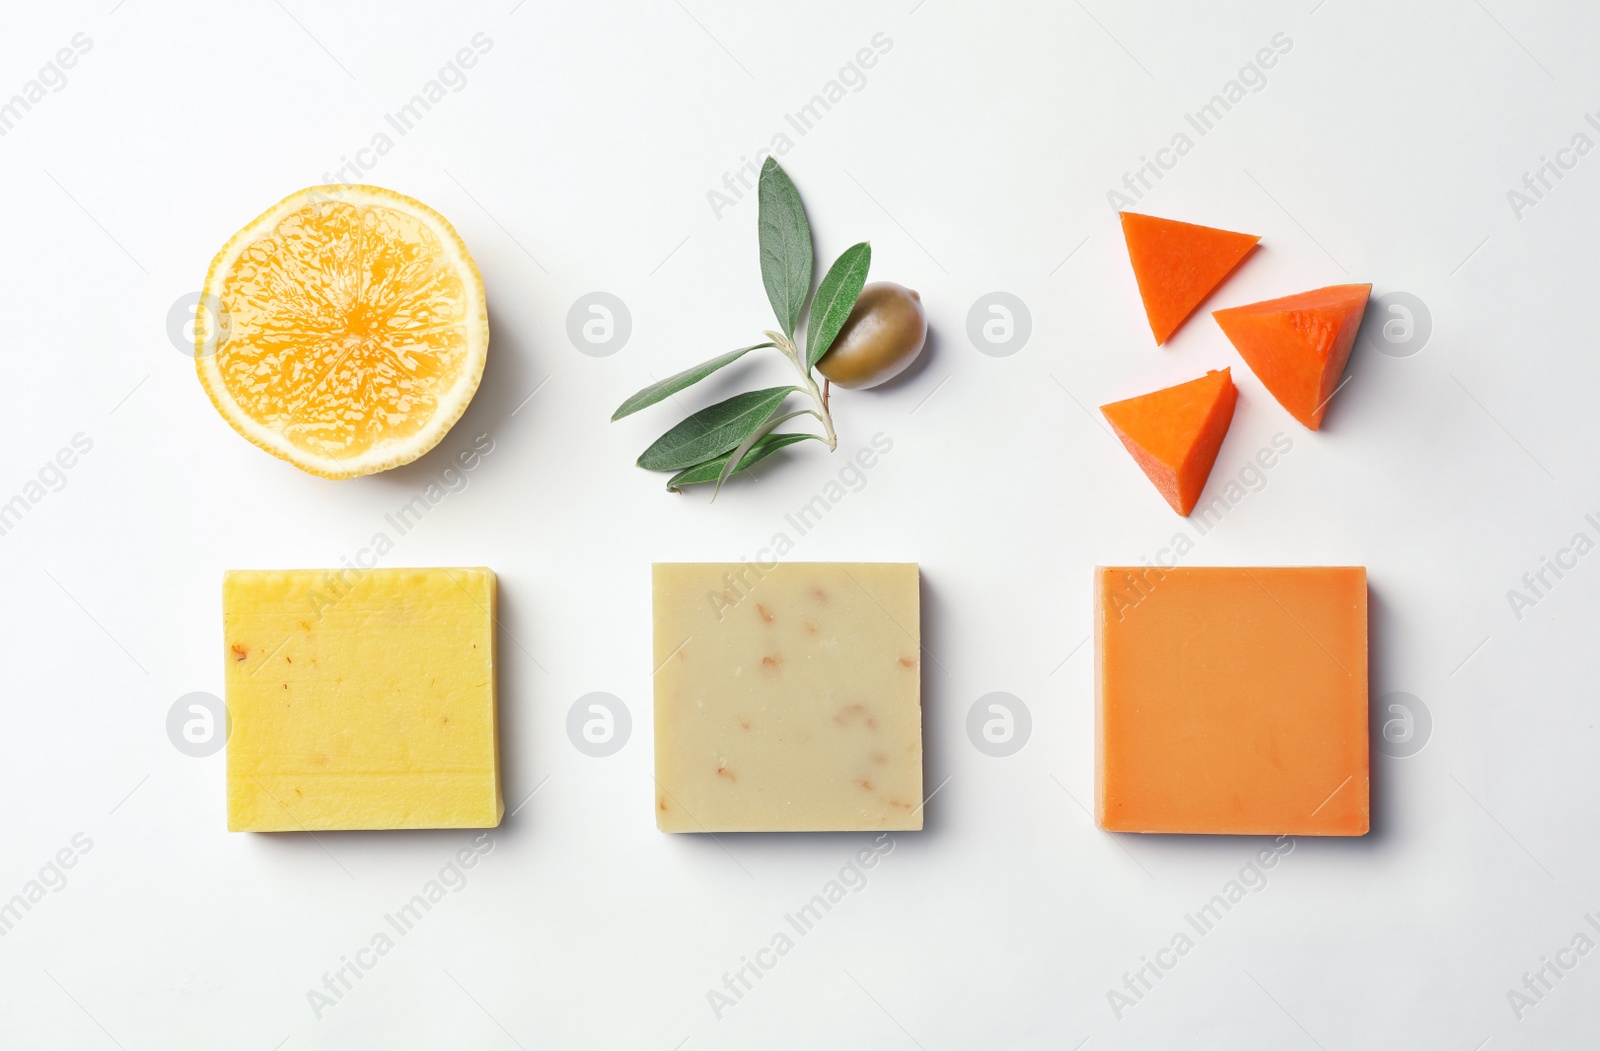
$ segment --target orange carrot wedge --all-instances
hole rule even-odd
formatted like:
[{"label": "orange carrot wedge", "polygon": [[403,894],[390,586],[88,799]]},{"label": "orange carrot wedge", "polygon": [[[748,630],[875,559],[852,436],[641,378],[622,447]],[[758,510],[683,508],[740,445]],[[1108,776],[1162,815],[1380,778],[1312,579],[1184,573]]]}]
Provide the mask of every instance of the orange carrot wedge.
[{"label": "orange carrot wedge", "polygon": [[1237,267],[1259,241],[1260,237],[1123,211],[1121,221],[1129,255],[1152,332],[1158,345],[1163,344],[1204,300]]},{"label": "orange carrot wedge", "polygon": [[1198,502],[1233,416],[1237,393],[1227,368],[1182,384],[1100,407],[1102,412],[1138,464],[1174,510],[1186,517]]},{"label": "orange carrot wedge", "polygon": [[1371,289],[1370,283],[1331,286],[1282,298],[1216,311],[1212,314],[1243,359],[1272,394],[1300,422],[1311,430],[1318,430],[1328,403],[1337,389],[1361,323]]}]

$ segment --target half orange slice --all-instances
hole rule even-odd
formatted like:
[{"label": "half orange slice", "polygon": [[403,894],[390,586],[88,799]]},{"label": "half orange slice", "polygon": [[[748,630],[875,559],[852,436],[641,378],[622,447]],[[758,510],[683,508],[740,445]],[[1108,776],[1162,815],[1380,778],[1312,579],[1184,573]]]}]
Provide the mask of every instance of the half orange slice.
[{"label": "half orange slice", "polygon": [[247,440],[311,473],[332,479],[366,475],[408,463],[434,447],[461,416],[481,381],[489,338],[482,279],[460,236],[439,213],[410,197],[368,185],[314,186],[290,195],[233,236],[212,262],[195,320],[196,364],[200,381],[222,417]]}]

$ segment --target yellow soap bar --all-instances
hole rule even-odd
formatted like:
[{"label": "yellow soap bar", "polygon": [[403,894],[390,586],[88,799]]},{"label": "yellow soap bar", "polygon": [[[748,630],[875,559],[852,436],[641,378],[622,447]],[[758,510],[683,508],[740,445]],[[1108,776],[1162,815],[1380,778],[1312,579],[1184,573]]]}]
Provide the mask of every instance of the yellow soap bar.
[{"label": "yellow soap bar", "polygon": [[922,828],[919,574],[917,564],[863,563],[783,563],[764,567],[753,564],[674,563],[654,565],[654,613],[656,812],[658,828],[666,832],[913,830]]},{"label": "yellow soap bar", "polygon": [[498,760],[495,679],[496,576],[487,568],[228,571],[223,591],[226,700],[231,728],[227,743],[228,827],[236,831],[494,827],[503,813]]}]

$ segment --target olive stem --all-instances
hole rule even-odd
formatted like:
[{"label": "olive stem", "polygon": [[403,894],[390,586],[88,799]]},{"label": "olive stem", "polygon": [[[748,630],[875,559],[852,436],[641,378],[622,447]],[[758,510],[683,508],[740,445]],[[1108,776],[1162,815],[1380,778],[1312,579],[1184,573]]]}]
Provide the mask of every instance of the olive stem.
[{"label": "olive stem", "polygon": [[804,390],[812,397],[818,408],[818,417],[824,429],[824,437],[830,452],[837,450],[837,437],[829,409],[827,395],[824,390],[819,388],[811,372],[804,364],[799,351],[792,340],[783,334],[771,331],[764,333],[776,344],[778,348],[794,365],[805,384]]}]

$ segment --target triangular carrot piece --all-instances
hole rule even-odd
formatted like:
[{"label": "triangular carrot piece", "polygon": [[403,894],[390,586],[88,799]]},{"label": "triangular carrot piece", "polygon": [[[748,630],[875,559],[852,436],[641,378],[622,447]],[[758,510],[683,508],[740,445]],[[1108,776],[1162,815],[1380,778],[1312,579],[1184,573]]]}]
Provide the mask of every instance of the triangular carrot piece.
[{"label": "triangular carrot piece", "polygon": [[1173,509],[1187,517],[1200,497],[1233,416],[1237,392],[1227,368],[1182,384],[1104,406],[1100,409],[1138,464]]},{"label": "triangular carrot piece", "polygon": [[1245,361],[1271,393],[1300,422],[1311,430],[1318,430],[1328,402],[1337,389],[1361,323],[1371,289],[1370,283],[1331,286],[1282,298],[1216,311],[1213,316]]},{"label": "triangular carrot piece", "polygon": [[1121,222],[1131,262],[1149,322],[1157,344],[1163,344],[1216,287],[1239,265],[1261,238],[1256,236],[1122,211]]}]

